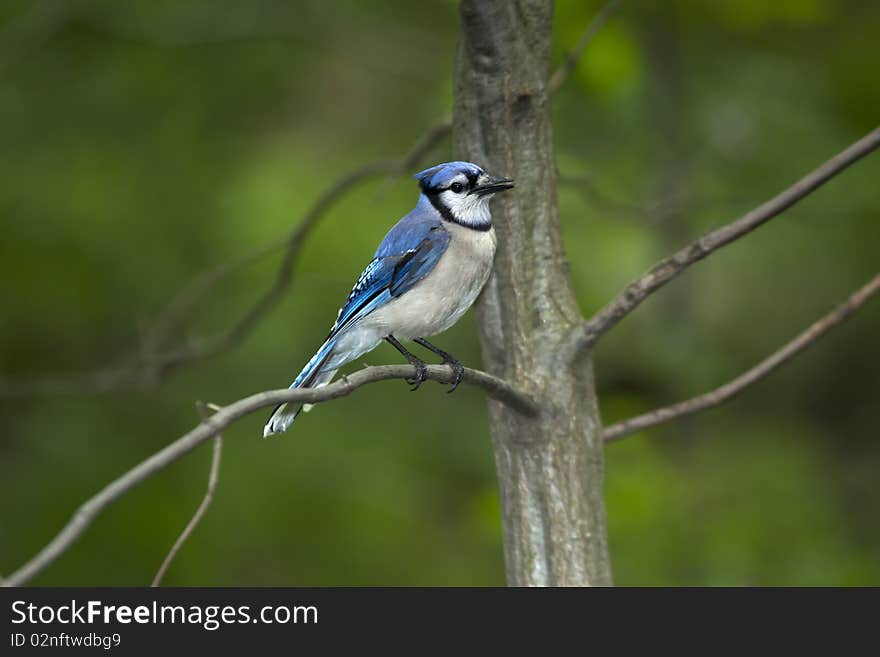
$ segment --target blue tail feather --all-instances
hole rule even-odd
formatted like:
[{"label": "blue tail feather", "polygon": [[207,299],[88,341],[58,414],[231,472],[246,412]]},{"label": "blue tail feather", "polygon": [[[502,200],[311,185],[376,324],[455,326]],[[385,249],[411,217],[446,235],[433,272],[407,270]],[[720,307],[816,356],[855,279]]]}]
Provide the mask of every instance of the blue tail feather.
[{"label": "blue tail feather", "polygon": [[[310,388],[319,387],[329,382],[335,373],[335,369],[329,370],[323,369],[331,358],[336,341],[336,335],[326,341],[306,365],[288,388]],[[302,410],[308,410],[310,405],[282,403],[273,410],[264,428],[264,437],[287,430]]]}]

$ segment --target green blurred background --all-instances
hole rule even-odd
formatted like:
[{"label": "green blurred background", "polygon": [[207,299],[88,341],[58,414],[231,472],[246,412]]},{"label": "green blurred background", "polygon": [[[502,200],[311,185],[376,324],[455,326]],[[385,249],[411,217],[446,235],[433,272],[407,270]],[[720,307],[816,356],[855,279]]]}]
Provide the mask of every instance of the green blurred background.
[{"label": "green blurred background", "polygon": [[[296,225],[325,187],[355,166],[404,154],[426,129],[449,112],[458,16],[454,2],[312,2],[213,0],[1,0],[0,5],[0,276],[3,396],[0,400],[0,574],[14,570],[50,539],[80,502],[106,483],[195,425],[197,398],[220,403],[287,384],[320,343],[344,297],[383,234],[416,201],[413,181],[374,179],[333,207],[309,239],[285,297],[236,348],[181,368],[160,381],[96,395],[87,388],[31,391],[32,382],[109,367],[138,349],[140,335],[174,294],[197,274],[278,239]],[[666,3],[628,2],[601,32],[553,104],[562,218],[574,284],[584,311],[593,311],[651,263],[688,239],[754,207],[874,127],[880,116],[877,45],[880,3],[824,0],[685,0]],[[725,407],[626,440],[607,449],[607,509],[615,580],[620,584],[880,584],[880,446],[878,426],[880,303],[874,303],[790,364]],[[301,418],[289,434],[261,441],[264,412],[245,418],[227,432],[219,489],[212,507],[171,568],[167,585],[495,585],[504,583],[498,499],[483,394],[468,386],[449,397],[434,383],[411,395],[401,381],[372,385]],[[608,422],[707,390],[739,373],[782,344],[872,276],[878,266],[880,154],[861,162],[771,224],[696,267],[647,303],[603,342],[596,359],[603,415]],[[70,551],[34,581],[38,584],[145,585],[203,496],[211,450],[205,445],[109,508]],[[234,323],[271,284],[281,257],[275,252],[224,281],[173,340],[209,335]],[[553,62],[561,62],[600,3],[558,2]],[[475,322],[470,315],[437,341],[474,367],[480,364]],[[370,365],[401,360],[384,345],[363,359]],[[448,139],[431,152],[424,165],[451,158]]]}]

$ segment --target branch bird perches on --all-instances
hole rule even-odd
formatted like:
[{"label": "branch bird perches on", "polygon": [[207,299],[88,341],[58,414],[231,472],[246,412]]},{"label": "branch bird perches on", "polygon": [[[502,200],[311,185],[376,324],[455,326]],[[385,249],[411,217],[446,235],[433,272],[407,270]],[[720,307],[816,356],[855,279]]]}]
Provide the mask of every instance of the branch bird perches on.
[{"label": "branch bird perches on", "polygon": [[[220,408],[190,431],[109,484],[79,507],[65,526],[42,550],[24,565],[5,579],[3,586],[16,586],[24,584],[51,564],[77,540],[102,511],[129,491],[225,429],[236,420],[257,410],[286,402],[319,403],[346,396],[362,386],[384,380],[413,378],[416,369],[410,365],[386,365],[368,367],[345,376],[322,388],[304,389],[283,389],[257,393]],[[480,387],[492,398],[509,405],[525,416],[535,415],[540,410],[528,394],[515,388],[505,381],[481,371],[464,368],[462,382]],[[451,367],[444,365],[428,365],[425,379],[448,384],[452,384],[457,375]]]}]

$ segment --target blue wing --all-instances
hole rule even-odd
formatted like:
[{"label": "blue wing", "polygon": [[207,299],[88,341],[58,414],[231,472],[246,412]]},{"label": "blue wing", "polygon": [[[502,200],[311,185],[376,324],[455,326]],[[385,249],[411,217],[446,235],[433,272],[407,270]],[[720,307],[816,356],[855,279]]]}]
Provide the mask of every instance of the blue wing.
[{"label": "blue wing", "polygon": [[375,257],[363,271],[340,311],[329,337],[331,338],[388,301],[403,294],[428,275],[448,247],[450,236],[438,220],[421,221],[410,216],[398,223],[388,234],[378,249]]}]

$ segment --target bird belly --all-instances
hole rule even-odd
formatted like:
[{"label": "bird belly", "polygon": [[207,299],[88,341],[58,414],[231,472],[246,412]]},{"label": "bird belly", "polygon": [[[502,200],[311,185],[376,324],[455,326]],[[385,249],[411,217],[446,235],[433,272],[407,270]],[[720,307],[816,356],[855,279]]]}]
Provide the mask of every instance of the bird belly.
[{"label": "bird belly", "polygon": [[453,224],[443,226],[452,234],[449,245],[433,270],[410,290],[379,308],[363,320],[364,328],[374,330],[383,337],[390,334],[401,340],[410,340],[416,337],[427,337],[444,331],[453,325],[476,300],[491,271],[496,245],[494,229],[487,231],[478,231]]}]

